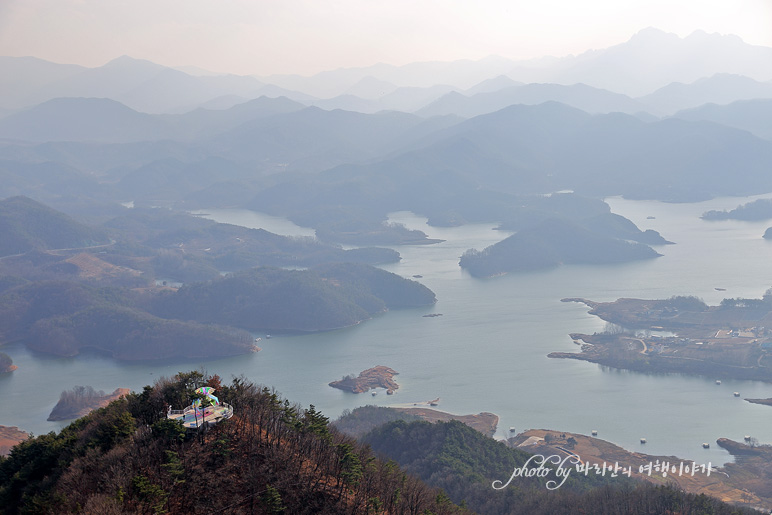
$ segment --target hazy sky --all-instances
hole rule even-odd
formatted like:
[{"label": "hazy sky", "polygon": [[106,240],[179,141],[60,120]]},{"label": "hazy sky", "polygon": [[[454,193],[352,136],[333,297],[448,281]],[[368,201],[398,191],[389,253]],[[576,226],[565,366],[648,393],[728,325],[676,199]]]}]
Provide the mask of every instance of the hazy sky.
[{"label": "hazy sky", "polygon": [[298,73],[307,75],[324,70],[383,62],[398,65],[414,61],[472,59],[495,55],[519,59],[549,55],[562,56],[624,42],[639,30],[650,26],[685,36],[697,29],[741,36],[748,43],[772,47],[772,0],[379,0],[0,0],[0,55],[21,56],[30,55],[57,62],[97,66],[123,54],[172,66],[193,65],[216,71],[249,74]]}]

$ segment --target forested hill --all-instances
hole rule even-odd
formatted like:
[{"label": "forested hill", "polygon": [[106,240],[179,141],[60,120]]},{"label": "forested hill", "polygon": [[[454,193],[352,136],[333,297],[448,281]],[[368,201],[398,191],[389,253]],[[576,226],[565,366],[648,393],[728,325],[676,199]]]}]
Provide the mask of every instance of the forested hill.
[{"label": "forested hill", "polygon": [[[375,429],[362,439],[377,453],[394,460],[408,472],[414,474],[431,486],[442,488],[452,500],[480,513],[494,515],[569,515],[584,513],[597,515],[614,514],[754,514],[754,510],[733,507],[711,497],[686,493],[677,489],[632,480],[621,476],[614,478],[594,474],[584,475],[574,470],[560,487],[548,489],[548,481],[562,481],[554,472],[543,478],[514,477],[507,485],[516,468],[538,468],[538,462],[528,462],[530,454],[492,439],[457,421],[432,423],[397,420]],[[494,480],[499,487],[507,483],[505,488],[493,489]]]},{"label": "forested hill", "polygon": [[389,308],[410,307],[434,304],[435,294],[423,285],[368,265],[345,263],[327,265],[311,270],[287,270],[266,267],[239,272],[224,278],[184,286],[175,293],[159,296],[153,310],[158,316],[222,324],[250,330],[293,331],[322,331],[353,325]]},{"label": "forested hill", "polygon": [[481,277],[492,276],[510,272],[527,272],[535,270],[552,268],[561,264],[605,264],[618,263],[655,258],[661,255],[646,245],[609,236],[592,231],[568,221],[559,219],[549,219],[514,234],[503,240],[480,251],[470,249],[462,255],[459,265],[474,276]]},{"label": "forested hill", "polygon": [[287,270],[276,268],[258,268],[240,272],[211,281],[186,285],[178,290],[139,292],[122,288],[99,287],[68,281],[41,281],[11,285],[0,293],[0,339],[24,341],[29,348],[61,356],[75,356],[84,348],[96,349],[123,360],[142,360],[187,357],[193,358],[242,354],[255,350],[248,330],[299,332],[331,330],[356,324],[390,308],[405,308],[434,304],[434,292],[419,283],[364,264],[340,263],[309,270]]},{"label": "forested hill", "polygon": [[33,249],[48,249],[84,247],[108,243],[108,239],[104,231],[86,226],[66,215],[24,196],[16,196],[0,201],[0,256],[11,255],[26,252]]},{"label": "forested hill", "polygon": [[85,348],[94,349],[124,360],[168,359],[174,357],[197,358],[215,356],[229,356],[248,353],[253,347],[251,334],[230,328],[176,320],[166,320],[155,316],[137,307],[137,300],[131,292],[115,288],[101,288],[65,281],[40,281],[11,288],[0,294],[0,339],[7,341],[20,340],[34,350],[61,356],[74,356]]},{"label": "forested hill", "polygon": [[[16,446],[7,458],[0,457],[0,511],[5,515],[21,513],[51,514],[74,513],[97,514],[139,513],[234,514],[426,514],[445,515],[469,513],[449,502],[441,492],[404,473],[396,464],[377,459],[368,448],[328,428],[327,418],[310,406],[307,410],[291,404],[268,389],[240,379],[222,387],[217,376],[207,377],[196,372],[179,374],[170,380],[163,380],[74,422],[60,432],[34,437]],[[205,433],[187,435],[182,427],[165,417],[167,405],[179,408],[189,403],[194,392],[190,384],[214,386],[219,399],[234,406],[234,416]]]},{"label": "forested hill", "polygon": [[[120,214],[98,228],[90,228],[62,213],[24,197],[13,197],[0,203],[0,341],[23,341],[30,349],[62,356],[75,356],[87,347],[124,360],[142,360],[230,356],[257,350],[247,330],[302,332],[328,330],[354,325],[389,309],[432,305],[436,300],[434,293],[423,285],[366,264],[399,261],[399,252],[382,248],[343,249],[312,238],[294,238],[222,223],[164,209],[119,209]],[[316,267],[311,270],[286,270],[269,266]],[[186,283],[178,292],[175,281]]]},{"label": "forested hill", "polygon": [[[672,488],[573,474],[559,489],[547,490],[545,478],[518,478],[501,490],[490,488],[493,478],[506,483],[516,467],[523,467],[531,456],[488,438],[461,423],[391,422],[371,432],[364,446],[329,426],[327,418],[312,405],[305,409],[280,398],[274,391],[238,377],[225,386],[218,377],[187,371],[143,389],[73,422],[60,432],[34,437],[17,445],[7,457],[0,457],[0,506],[3,514],[119,513],[340,514],[411,514],[442,515],[475,513],[488,514],[663,514],[746,515],[755,511],[731,507],[707,496],[686,494]],[[168,405],[178,409],[190,403],[197,386],[213,386],[220,400],[233,406],[234,416],[203,432],[188,432],[165,416]],[[395,462],[376,457],[376,453],[391,457]]]}]

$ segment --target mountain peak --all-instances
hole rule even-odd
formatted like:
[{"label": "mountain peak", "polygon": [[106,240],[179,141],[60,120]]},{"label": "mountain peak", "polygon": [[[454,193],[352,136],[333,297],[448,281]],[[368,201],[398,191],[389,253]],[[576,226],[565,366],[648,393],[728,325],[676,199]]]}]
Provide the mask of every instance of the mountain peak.
[{"label": "mountain peak", "polygon": [[716,42],[724,42],[736,44],[742,44],[745,42],[739,36],[732,34],[722,34],[717,32],[709,33],[701,29],[697,29],[686,37],[685,40],[702,44],[713,41]]},{"label": "mountain peak", "polygon": [[109,61],[101,67],[105,68],[134,67],[142,67],[153,68],[159,70],[164,69],[165,67],[148,60],[134,58],[127,55],[123,55]]},{"label": "mountain peak", "polygon": [[674,41],[680,39],[678,35],[673,33],[667,32],[654,27],[647,27],[635,33],[629,41],[631,43],[637,43],[650,44],[654,42]]},{"label": "mountain peak", "polygon": [[485,92],[491,92],[500,90],[509,87],[522,85],[522,83],[517,81],[506,75],[501,74],[500,75],[487,79],[466,90],[466,94],[475,94]]},{"label": "mountain peak", "polygon": [[656,27],[650,26],[638,31],[634,36],[644,36],[655,35],[659,36],[664,35],[673,35],[673,33],[670,33]]}]

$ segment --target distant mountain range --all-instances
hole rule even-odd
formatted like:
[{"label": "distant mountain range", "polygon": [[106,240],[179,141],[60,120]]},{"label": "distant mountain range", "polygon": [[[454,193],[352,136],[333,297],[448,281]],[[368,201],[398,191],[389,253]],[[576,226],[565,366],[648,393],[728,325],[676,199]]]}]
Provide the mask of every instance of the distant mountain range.
[{"label": "distant mountain range", "polygon": [[2,108],[18,108],[38,104],[57,97],[86,97],[109,98],[120,102],[136,110],[150,113],[171,112],[177,110],[190,110],[202,103],[227,94],[251,98],[259,96],[258,91],[265,85],[254,77],[227,75],[198,77],[148,61],[122,56],[96,68],[57,64],[30,57],[0,57],[0,75],[14,78],[0,80],[0,94],[2,98]]},{"label": "distant mountain range", "polygon": [[[307,106],[374,113],[383,110],[417,111],[428,106],[450,92],[462,93],[468,97],[497,93],[495,98],[476,98],[476,107],[464,106],[455,112],[446,105],[440,112],[471,116],[503,107],[502,103],[538,103],[545,100],[558,100],[591,112],[647,112],[667,114],[707,102],[727,103],[748,98],[769,98],[772,78],[772,48],[749,45],[736,37],[698,31],[684,38],[655,29],[645,29],[624,43],[600,50],[591,50],[577,56],[516,61],[498,57],[490,57],[476,61],[424,62],[398,66],[379,64],[367,67],[327,71],[308,77],[289,75],[262,78],[206,73],[199,70],[171,68],[124,55],[96,68],[58,64],[31,57],[0,57],[0,118],[20,108],[30,107],[60,97],[109,98],[143,113],[182,113],[201,107],[224,109],[261,96],[278,97],[283,96]],[[510,88],[531,84],[530,89],[516,91]],[[574,90],[557,87],[572,86]]]},{"label": "distant mountain range", "polygon": [[675,82],[663,87],[648,95],[638,98],[637,100],[660,113],[672,114],[679,110],[694,108],[706,104],[729,104],[739,100],[762,99],[772,99],[772,81],[760,82],[745,76],[728,74],[717,74],[711,77],[700,79],[690,84]]},{"label": "distant mountain range", "polygon": [[[772,49],[750,46],[733,37],[696,33],[684,39],[650,29],[615,47],[574,57],[516,64],[499,58],[449,63],[416,63],[402,67],[378,66],[327,72],[306,78],[280,78],[272,83],[254,78],[190,73],[123,56],[95,69],[50,63],[32,58],[0,58],[0,81],[7,109],[0,117],[0,197],[26,195],[63,209],[108,213],[111,203],[134,201],[136,206],[243,207],[285,217],[314,230],[322,241],[343,245],[433,244],[424,233],[386,222],[388,213],[406,209],[427,217],[435,226],[491,221],[516,232],[552,217],[575,221],[605,214],[609,206],[591,203],[607,195],[674,201],[695,201],[722,195],[747,195],[772,191],[772,145],[767,113],[772,107],[772,82],[765,82]],[[607,236],[661,245],[661,235],[640,236],[638,229],[608,216],[595,219],[593,227]],[[647,70],[655,52],[658,70],[645,80],[647,95],[624,93],[626,80]],[[574,198],[536,201],[537,196],[568,190],[577,193]],[[551,82],[532,82],[523,69],[541,70]],[[621,93],[602,87],[613,71]],[[18,110],[33,97],[42,102]],[[732,52],[739,64],[724,59]]]},{"label": "distant mountain range", "polygon": [[650,107],[627,96],[581,84],[568,86],[556,84],[533,84],[516,85],[493,91],[487,91],[468,96],[458,92],[450,92],[418,111],[417,114],[424,116],[451,115],[451,114],[469,118],[482,114],[494,112],[514,104],[536,105],[549,101],[557,101],[590,113],[598,113],[621,112],[631,114],[648,111]]},{"label": "distant mountain range", "polygon": [[[198,109],[185,114],[148,115],[106,99],[56,99],[0,120],[0,179],[0,196],[27,195],[49,202],[64,195],[166,204],[191,199],[196,207],[206,206],[208,198],[220,205],[244,205],[285,215],[302,207],[311,223],[331,222],[328,215],[315,210],[324,205],[339,212],[354,200],[377,225],[391,208],[412,209],[439,220],[470,220],[466,199],[478,187],[510,193],[542,193],[570,189],[586,195],[626,195],[667,200],[695,200],[723,194],[751,194],[772,191],[772,180],[766,172],[772,162],[772,143],[761,138],[769,135],[763,111],[772,107],[762,99],[678,113],[677,117],[653,121],[620,113],[594,115],[558,102],[511,106],[466,120],[453,115],[426,117],[401,112],[362,113],[306,107],[289,99],[264,97],[223,110]],[[473,100],[497,93],[480,93],[466,99]],[[585,91],[581,88],[557,86],[564,91]],[[513,86],[514,90],[534,90],[529,86]],[[621,97],[634,110],[636,101]],[[495,205],[483,200],[486,211]],[[498,214],[487,220],[506,220]],[[317,178],[305,175],[326,172]]]},{"label": "distant mountain range", "polygon": [[566,85],[581,83],[635,97],[645,95],[672,82],[688,83],[720,73],[744,75],[759,81],[772,80],[772,48],[749,45],[736,36],[713,34],[697,31],[685,38],[649,27],[639,32],[628,41],[605,49],[587,51],[579,55],[559,58],[547,57],[525,61],[516,61],[494,56],[477,61],[464,60],[445,63],[439,62],[413,63],[402,66],[379,64],[362,68],[351,68],[320,73],[311,77],[289,76],[270,76],[261,79],[285,88],[303,91],[318,97],[331,97],[341,94],[366,77],[400,86],[428,87],[437,84],[448,84],[463,90],[474,86],[483,80],[502,75],[523,83],[554,83]]},{"label": "distant mountain range", "polygon": [[245,123],[279,114],[285,114],[304,109],[303,105],[283,97],[275,99],[261,97],[224,110],[197,109],[184,114],[152,115],[136,111],[114,100],[103,98],[56,98],[31,108],[16,112],[0,120],[0,137],[11,140],[39,142],[50,141],[78,141],[123,143],[138,141],[149,141],[166,139],[185,140],[204,137],[230,130]]},{"label": "distant mountain range", "polygon": [[0,137],[12,140],[40,142],[51,141],[63,141],[123,142],[164,139],[170,132],[165,125],[151,115],[135,111],[114,100],[103,98],[56,98],[14,114],[0,120]]},{"label": "distant mountain range", "polygon": [[[747,132],[711,123],[670,119],[648,123],[621,113],[594,116],[559,103],[550,102],[535,106],[516,105],[470,119],[434,133],[399,155],[356,167],[346,166],[346,176],[367,175],[382,183],[388,176],[389,186],[402,185],[407,190],[424,192],[420,197],[404,191],[403,209],[413,209],[428,215],[424,206],[437,206],[431,199],[446,195],[448,189],[470,196],[475,189],[483,187],[509,193],[538,193],[567,190],[593,196],[619,195],[684,201],[708,198],[722,194],[744,195],[772,191],[772,178],[765,172],[772,163],[772,144]],[[458,198],[454,209],[463,209],[464,203]]]},{"label": "distant mountain range", "polygon": [[772,99],[760,99],[756,100],[747,100],[734,102],[728,105],[707,104],[700,107],[681,111],[675,114],[675,118],[694,121],[708,121],[748,131],[761,138],[772,140],[772,103]]}]

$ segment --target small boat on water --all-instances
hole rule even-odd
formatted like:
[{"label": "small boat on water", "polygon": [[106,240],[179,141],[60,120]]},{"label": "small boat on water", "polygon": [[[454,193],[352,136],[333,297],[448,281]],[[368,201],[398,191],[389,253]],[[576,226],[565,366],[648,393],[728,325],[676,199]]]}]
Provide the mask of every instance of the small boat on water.
[{"label": "small boat on water", "polygon": [[740,395],[740,393],[738,392],[733,392],[734,397],[739,397]]},{"label": "small boat on water", "polygon": [[269,334],[268,333],[265,337],[267,338],[265,339],[270,339],[273,337]]},{"label": "small boat on water", "polygon": [[646,438],[641,438],[640,441],[641,445],[642,444],[648,443],[647,442]]},{"label": "small boat on water", "polygon": [[702,446],[703,448],[708,449],[710,447],[709,443],[703,443]]},{"label": "small boat on water", "polygon": [[592,430],[591,433],[592,436],[597,436],[598,432],[597,430]]},{"label": "small boat on water", "polygon": [[509,430],[510,433],[512,433],[516,432],[516,428],[514,427],[510,427]]},{"label": "small boat on water", "polygon": [[721,381],[720,380],[716,380],[715,383],[717,385],[721,385]]}]

